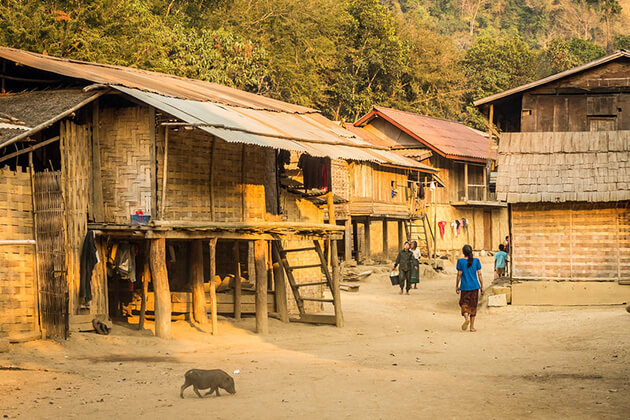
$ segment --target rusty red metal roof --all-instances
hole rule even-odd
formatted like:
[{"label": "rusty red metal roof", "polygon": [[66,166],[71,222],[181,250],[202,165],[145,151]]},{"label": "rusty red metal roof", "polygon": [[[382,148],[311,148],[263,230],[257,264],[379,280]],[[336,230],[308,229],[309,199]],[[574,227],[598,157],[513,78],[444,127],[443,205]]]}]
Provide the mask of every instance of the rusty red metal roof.
[{"label": "rusty red metal roof", "polygon": [[[488,159],[489,149],[488,137],[484,133],[457,122],[383,107],[375,106],[371,111],[355,123],[356,128],[364,126],[375,118],[382,118],[406,133],[438,154],[446,158],[459,160],[481,162]],[[496,159],[496,151],[492,150],[492,159]]]},{"label": "rusty red metal roof", "polygon": [[134,68],[94,63],[49,56],[6,47],[0,47],[0,57],[30,67],[64,76],[83,80],[94,83],[109,85],[122,86],[176,98],[200,101],[206,101],[245,108],[292,113],[313,113],[318,111],[313,109],[284,102],[214,83],[144,70]]}]

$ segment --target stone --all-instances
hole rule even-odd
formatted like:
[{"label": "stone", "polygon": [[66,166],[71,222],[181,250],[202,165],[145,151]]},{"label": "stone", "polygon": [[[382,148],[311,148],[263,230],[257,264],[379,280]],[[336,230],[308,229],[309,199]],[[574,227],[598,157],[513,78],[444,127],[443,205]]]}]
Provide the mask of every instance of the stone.
[{"label": "stone", "polygon": [[488,296],[488,307],[502,307],[507,306],[507,299],[506,294],[498,294],[500,295],[496,295]]},{"label": "stone", "polygon": [[501,286],[493,285],[488,289],[487,294],[490,296],[505,294],[506,296],[507,303],[509,304],[511,303],[511,299],[512,291],[510,286]]}]

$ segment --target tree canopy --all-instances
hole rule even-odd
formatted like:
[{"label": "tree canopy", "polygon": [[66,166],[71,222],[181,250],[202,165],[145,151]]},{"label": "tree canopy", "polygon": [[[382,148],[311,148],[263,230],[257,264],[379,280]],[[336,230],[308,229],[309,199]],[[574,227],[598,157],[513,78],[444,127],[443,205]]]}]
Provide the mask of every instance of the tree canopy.
[{"label": "tree canopy", "polygon": [[464,121],[481,128],[482,120],[470,103],[474,100],[595,59],[617,48],[630,48],[629,23],[620,0],[504,0],[497,2],[485,0],[90,0],[0,0],[0,44],[52,55],[147,69],[215,82],[322,110],[328,117],[353,121],[376,104]]}]

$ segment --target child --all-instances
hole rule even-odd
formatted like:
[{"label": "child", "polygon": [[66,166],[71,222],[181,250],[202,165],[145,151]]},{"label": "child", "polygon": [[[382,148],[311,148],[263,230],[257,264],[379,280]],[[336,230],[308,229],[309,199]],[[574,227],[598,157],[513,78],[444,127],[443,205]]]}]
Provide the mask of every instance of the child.
[{"label": "child", "polygon": [[498,277],[502,277],[505,276],[506,268],[506,263],[508,255],[505,251],[505,247],[502,243],[499,246],[499,252],[496,253],[494,257],[495,261],[495,271]]},{"label": "child", "polygon": [[458,260],[457,265],[456,293],[460,294],[459,304],[461,308],[461,313],[465,320],[461,328],[465,331],[470,324],[470,331],[475,332],[474,324],[475,320],[479,296],[479,292],[483,293],[483,283],[481,271],[481,265],[479,259],[473,257],[472,247],[469,245],[465,245],[462,250],[465,257]]}]

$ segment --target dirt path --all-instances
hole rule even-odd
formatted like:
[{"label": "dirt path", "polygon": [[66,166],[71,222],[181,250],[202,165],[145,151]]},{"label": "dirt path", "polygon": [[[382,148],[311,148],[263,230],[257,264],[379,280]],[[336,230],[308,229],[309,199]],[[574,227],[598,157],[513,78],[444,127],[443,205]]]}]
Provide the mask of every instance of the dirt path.
[{"label": "dirt path", "polygon": [[[374,275],[361,284],[360,293],[343,293],[346,327],[340,330],[330,326],[286,325],[270,319],[270,335],[262,338],[252,333],[255,321],[250,318],[238,323],[223,319],[220,337],[211,337],[180,321],[174,324],[175,340],[165,341],[118,325],[110,336],[75,334],[68,342],[34,342],[13,346],[11,353],[0,354],[0,367],[19,367],[27,370],[0,370],[0,416],[11,418],[209,418],[229,419],[244,418],[378,418],[387,419],[416,418],[630,418],[630,315],[621,307],[557,308],[501,308],[479,312],[478,333],[462,332],[451,267],[447,273],[425,281],[410,296],[400,295],[389,285],[386,273]],[[236,377],[237,395],[198,399],[189,388],[182,401],[178,395],[184,372],[192,367],[240,370]]]}]

